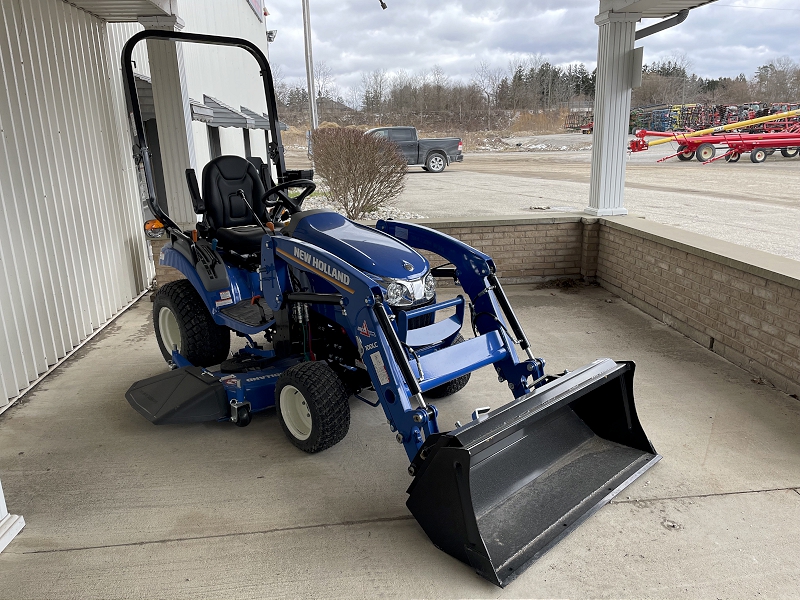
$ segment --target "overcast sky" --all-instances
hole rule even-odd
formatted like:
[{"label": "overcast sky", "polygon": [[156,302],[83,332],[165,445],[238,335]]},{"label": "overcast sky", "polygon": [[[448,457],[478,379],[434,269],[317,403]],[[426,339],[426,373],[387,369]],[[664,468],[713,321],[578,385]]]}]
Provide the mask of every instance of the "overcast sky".
[{"label": "overcast sky", "polygon": [[[481,60],[504,70],[513,59],[539,52],[546,60],[561,65],[584,62],[591,71],[596,62],[597,28],[593,20],[600,4],[595,0],[439,0],[385,0],[388,10],[382,10],[378,0],[310,0],[314,59],[328,64],[343,95],[348,87],[359,85],[361,73],[383,68],[390,73],[403,69],[415,74],[439,64],[451,78],[469,81]],[[642,40],[646,64],[681,52],[690,60],[692,71],[707,79],[744,73],[749,79],[757,67],[783,55],[800,61],[799,27],[800,5],[784,0],[720,0],[691,11],[684,24]],[[286,82],[302,82],[305,77],[301,0],[264,0],[269,13],[267,27],[278,31],[276,41],[270,45],[271,63],[279,65]],[[638,24],[640,28],[656,21],[648,20]]]}]

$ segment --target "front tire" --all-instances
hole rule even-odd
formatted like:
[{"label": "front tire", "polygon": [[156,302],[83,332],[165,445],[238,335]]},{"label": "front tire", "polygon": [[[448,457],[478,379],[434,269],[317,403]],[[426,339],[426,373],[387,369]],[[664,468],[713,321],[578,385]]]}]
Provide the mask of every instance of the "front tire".
[{"label": "front tire", "polygon": [[[470,379],[471,373],[468,373],[448,382],[440,385],[425,392],[425,395],[431,398],[437,399],[446,397],[455,394],[466,386]],[[464,339],[461,334],[458,334],[453,341],[451,346],[464,342]]]},{"label": "front tire", "polygon": [[438,153],[432,153],[428,158],[425,165],[426,169],[430,172],[435,173],[439,173],[445,170],[446,164],[447,164],[446,159],[442,154]]},{"label": "front tire", "polygon": [[751,162],[758,164],[758,163],[762,163],[766,160],[767,156],[766,150],[762,149],[756,149],[751,151],[750,158]]},{"label": "front tire", "polygon": [[349,395],[341,380],[326,362],[304,362],[289,368],[280,375],[275,390],[276,407],[281,427],[292,444],[307,453],[320,452],[335,445],[345,437],[349,429],[350,420]]},{"label": "front tire", "polygon": [[230,350],[230,329],[215,323],[203,301],[189,280],[184,279],[168,283],[159,288],[154,299],[153,312],[154,328],[159,347],[166,361],[171,362],[173,346],[177,346],[180,353],[193,365],[206,367],[218,364],[227,358]]}]

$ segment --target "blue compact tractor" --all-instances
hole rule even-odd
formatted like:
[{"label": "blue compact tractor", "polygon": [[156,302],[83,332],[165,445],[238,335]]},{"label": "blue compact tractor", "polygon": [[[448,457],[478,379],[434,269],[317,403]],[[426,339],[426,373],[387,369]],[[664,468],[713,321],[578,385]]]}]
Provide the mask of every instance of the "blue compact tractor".
[{"label": "blue compact tractor", "polygon": [[[216,421],[246,426],[257,413],[274,409],[289,441],[304,452],[317,453],[344,439],[350,425],[349,397],[355,396],[383,409],[391,431],[408,455],[411,481],[407,506],[436,546],[466,563],[491,582],[503,586],[582,521],[659,460],[637,418],[633,396],[634,363],[601,359],[569,373],[545,375],[545,360],[536,357],[507,299],[489,256],[449,236],[417,224],[380,220],[374,228],[355,223],[330,210],[303,210],[302,202],[315,188],[311,172],[286,170],[269,63],[258,48],[245,40],[148,29],[132,37],[124,49],[122,62],[129,94],[135,153],[147,188],[149,208],[170,236],[159,261],[180,271],[186,278],[162,286],[155,295],[153,319],[159,346],[171,370],[132,385],[126,399],[141,415],[158,424]],[[220,156],[204,166],[201,192],[194,171],[186,171],[189,192],[200,220],[190,232],[182,229],[161,209],[154,189],[151,160],[138,102],[131,60],[135,44],[150,38],[241,47],[260,64],[272,137],[267,162],[261,166],[236,156]],[[454,430],[441,432],[432,400],[456,393],[467,384],[472,371],[491,365],[510,390],[510,402],[493,410],[480,409]],[[442,277],[458,283],[463,293],[451,300],[437,301],[436,281]],[[230,355],[231,331],[247,340],[244,348]],[[440,256],[443,264],[432,268],[425,256]],[[360,395],[363,390],[374,391],[374,402]],[[461,337],[466,314],[469,336]]]}]

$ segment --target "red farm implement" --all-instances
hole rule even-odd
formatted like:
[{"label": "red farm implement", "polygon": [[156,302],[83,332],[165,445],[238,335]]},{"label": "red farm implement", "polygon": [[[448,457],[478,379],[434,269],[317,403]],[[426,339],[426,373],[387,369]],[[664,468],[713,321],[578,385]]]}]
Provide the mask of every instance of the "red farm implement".
[{"label": "red farm implement", "polygon": [[[762,163],[768,156],[777,150],[781,151],[782,156],[789,158],[796,156],[800,147],[800,124],[789,119],[800,114],[799,109],[693,132],[658,132],[642,130],[636,132],[636,138],[630,141],[629,149],[633,152],[645,150],[652,146],[670,142],[678,144],[677,153],[661,158],[658,163],[674,157],[686,162],[694,158],[703,163],[711,162],[723,158],[728,162],[737,162],[743,153],[750,153],[751,162]],[[788,129],[781,131],[774,131],[767,133],[745,133],[731,130],[772,122],[785,122]],[[657,137],[661,139],[648,142],[645,137]],[[725,153],[717,156],[718,148],[725,149]]]}]

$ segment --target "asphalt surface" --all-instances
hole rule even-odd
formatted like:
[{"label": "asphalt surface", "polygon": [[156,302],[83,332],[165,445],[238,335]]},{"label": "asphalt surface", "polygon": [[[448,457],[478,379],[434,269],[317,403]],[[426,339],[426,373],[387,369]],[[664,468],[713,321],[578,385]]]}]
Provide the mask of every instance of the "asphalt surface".
[{"label": "asphalt surface", "polygon": [[[687,230],[794,259],[800,259],[800,158],[785,159],[778,152],[760,164],[753,164],[745,154],[738,163],[729,164],[722,160],[705,165],[696,161],[682,162],[675,157],[658,164],[658,159],[676,152],[671,143],[627,156],[625,204],[630,213]],[[592,136],[576,133],[505,139],[512,151],[465,154],[464,162],[451,164],[442,174],[429,174],[416,167],[409,169],[405,191],[395,204],[398,209],[434,218],[460,216],[541,214],[547,211],[583,211],[588,202]],[[544,150],[540,148],[564,148],[564,150]]]}]

